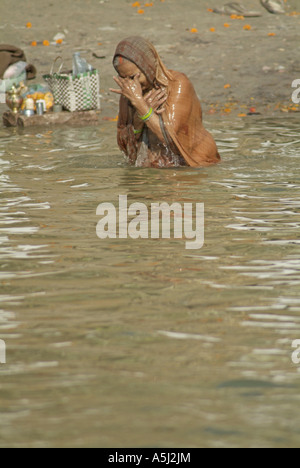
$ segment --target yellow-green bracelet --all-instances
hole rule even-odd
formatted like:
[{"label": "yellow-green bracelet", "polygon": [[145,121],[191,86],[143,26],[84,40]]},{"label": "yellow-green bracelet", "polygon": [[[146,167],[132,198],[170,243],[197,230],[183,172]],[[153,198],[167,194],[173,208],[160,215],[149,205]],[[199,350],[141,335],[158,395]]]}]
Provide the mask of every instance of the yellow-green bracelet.
[{"label": "yellow-green bracelet", "polygon": [[143,116],[140,116],[139,114],[139,118],[144,122],[148,121],[151,117],[153,113],[153,110],[151,106],[148,112],[148,113]]},{"label": "yellow-green bracelet", "polygon": [[143,129],[139,130],[134,129],[133,131],[135,135],[139,134],[143,132]]}]

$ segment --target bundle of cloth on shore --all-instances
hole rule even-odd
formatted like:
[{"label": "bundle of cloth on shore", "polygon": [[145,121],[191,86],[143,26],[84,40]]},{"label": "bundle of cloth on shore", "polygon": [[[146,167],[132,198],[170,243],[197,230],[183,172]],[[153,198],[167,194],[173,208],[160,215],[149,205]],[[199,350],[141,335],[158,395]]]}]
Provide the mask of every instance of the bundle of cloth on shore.
[{"label": "bundle of cloth on shore", "polygon": [[14,71],[12,68],[10,74],[9,70],[11,66],[20,62],[24,64],[23,68],[26,74],[26,79],[30,80],[36,78],[36,68],[32,65],[27,63],[26,58],[24,51],[17,47],[13,45],[5,44],[0,44],[0,79],[9,79],[14,76]]}]

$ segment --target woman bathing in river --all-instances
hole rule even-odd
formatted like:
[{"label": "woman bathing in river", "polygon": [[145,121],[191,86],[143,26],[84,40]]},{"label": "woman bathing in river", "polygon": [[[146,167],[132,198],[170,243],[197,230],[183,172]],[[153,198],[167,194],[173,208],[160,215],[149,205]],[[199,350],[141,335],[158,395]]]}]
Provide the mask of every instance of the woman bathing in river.
[{"label": "woman bathing in river", "polygon": [[186,76],[182,73],[166,69],[153,45],[141,37],[129,37],[118,44],[113,60],[113,64],[118,74],[114,79],[120,89],[109,89],[120,96],[118,126],[117,135],[119,148],[125,153],[131,163],[139,167],[163,167],[186,166],[198,167],[207,166],[218,163],[220,159],[214,139],[208,131],[203,127],[201,105],[192,84]]}]

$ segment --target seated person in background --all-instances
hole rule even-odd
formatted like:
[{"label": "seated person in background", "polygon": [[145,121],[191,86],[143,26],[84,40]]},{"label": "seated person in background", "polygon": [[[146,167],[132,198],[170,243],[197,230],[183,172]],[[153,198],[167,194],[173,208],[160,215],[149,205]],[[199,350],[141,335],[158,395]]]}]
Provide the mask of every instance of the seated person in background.
[{"label": "seated person in background", "polygon": [[201,105],[192,84],[184,74],[176,71],[168,70],[162,62],[154,46],[148,41],[142,38],[133,36],[125,39],[118,44],[113,60],[113,64],[118,74],[114,79],[120,89],[109,90],[120,95],[118,126],[117,135],[119,147],[126,155],[131,163],[138,167],[165,167],[188,166],[197,167],[213,165],[221,161],[213,136],[203,127]]}]

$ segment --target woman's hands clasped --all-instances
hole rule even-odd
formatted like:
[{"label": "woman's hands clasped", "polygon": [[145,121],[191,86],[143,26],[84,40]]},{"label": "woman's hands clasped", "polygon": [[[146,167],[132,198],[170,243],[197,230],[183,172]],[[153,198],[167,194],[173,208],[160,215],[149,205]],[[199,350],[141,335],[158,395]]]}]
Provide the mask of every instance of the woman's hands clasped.
[{"label": "woman's hands clasped", "polygon": [[142,99],[143,101],[143,94],[141,85],[139,81],[139,73],[132,78],[126,77],[127,78],[116,77],[112,77],[120,89],[110,89],[110,91],[123,96],[130,100],[131,104],[136,108]]},{"label": "woman's hands clasped", "polygon": [[167,99],[167,95],[166,90],[159,88],[157,89],[153,89],[148,92],[144,97],[145,100],[149,106],[150,107],[152,107],[153,111],[157,113],[158,114],[162,114],[165,110],[164,106],[163,106]]},{"label": "woman's hands clasped", "polygon": [[120,77],[113,77],[116,83],[120,89],[110,89],[110,91],[123,96],[127,98],[138,111],[142,104],[147,104],[149,109],[151,107],[156,114],[161,114],[165,109],[163,105],[167,99],[167,94],[166,90],[160,88],[156,89],[154,88],[144,94],[141,85],[139,81],[139,74],[137,74],[132,78],[128,77],[124,78]]}]

